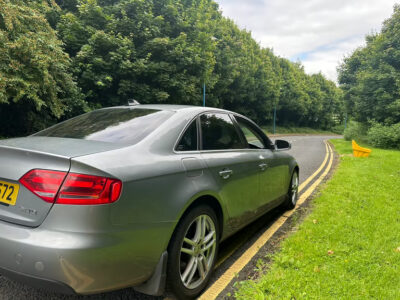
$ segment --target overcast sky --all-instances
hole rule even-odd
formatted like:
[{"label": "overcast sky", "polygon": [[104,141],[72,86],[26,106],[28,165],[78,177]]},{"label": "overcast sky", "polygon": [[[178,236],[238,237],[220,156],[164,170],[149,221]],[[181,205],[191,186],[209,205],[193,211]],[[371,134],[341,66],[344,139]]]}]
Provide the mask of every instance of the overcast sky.
[{"label": "overcast sky", "polygon": [[366,34],[379,31],[384,20],[391,16],[395,0],[269,0],[217,0],[224,15],[234,20],[240,27],[251,31],[254,38],[264,47],[273,48],[276,55],[288,58],[293,61],[301,61],[307,73],[315,73],[320,71],[328,78],[336,81],[337,77],[336,68],[343,58],[348,55],[359,46],[364,45],[364,38]]}]

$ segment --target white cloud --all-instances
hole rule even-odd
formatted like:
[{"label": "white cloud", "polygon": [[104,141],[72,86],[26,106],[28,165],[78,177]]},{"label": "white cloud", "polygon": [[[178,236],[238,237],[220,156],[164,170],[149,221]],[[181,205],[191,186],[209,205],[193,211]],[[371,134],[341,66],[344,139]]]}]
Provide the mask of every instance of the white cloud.
[{"label": "white cloud", "polygon": [[396,0],[355,0],[351,1],[345,0],[330,1],[326,0],[305,0],[301,1],[287,0],[217,0],[224,15],[234,20],[240,27],[251,31],[254,38],[264,47],[273,48],[276,54],[290,59],[294,61],[299,60],[303,63],[308,73],[321,72],[331,79],[336,80],[336,68],[344,55],[349,55],[354,49],[363,44],[365,35],[380,30],[382,22],[391,15]]},{"label": "white cloud", "polygon": [[326,48],[316,50],[308,53],[301,61],[305,68],[308,73],[316,73],[321,72],[328,78],[332,80],[336,81],[337,77],[336,69],[341,62],[344,57],[350,55],[353,50],[360,46],[365,45],[364,36],[357,36],[346,40],[337,42],[334,46]]}]

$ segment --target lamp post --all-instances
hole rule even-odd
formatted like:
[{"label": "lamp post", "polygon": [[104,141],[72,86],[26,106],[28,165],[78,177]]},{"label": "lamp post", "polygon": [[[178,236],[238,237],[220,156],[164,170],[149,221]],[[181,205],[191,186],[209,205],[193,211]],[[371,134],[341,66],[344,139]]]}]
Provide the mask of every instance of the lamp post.
[{"label": "lamp post", "polygon": [[206,85],[204,80],[203,85],[203,107],[207,106],[205,105],[206,101]]},{"label": "lamp post", "polygon": [[279,102],[279,98],[280,98],[283,91],[283,87],[281,86],[279,90],[279,97],[277,100],[276,98],[274,102],[274,106],[273,123],[273,134],[276,134],[276,121],[277,105],[278,100]]},{"label": "lamp post", "polygon": [[274,111],[273,120],[273,134],[277,133],[276,132],[276,111],[277,105],[275,101]]}]

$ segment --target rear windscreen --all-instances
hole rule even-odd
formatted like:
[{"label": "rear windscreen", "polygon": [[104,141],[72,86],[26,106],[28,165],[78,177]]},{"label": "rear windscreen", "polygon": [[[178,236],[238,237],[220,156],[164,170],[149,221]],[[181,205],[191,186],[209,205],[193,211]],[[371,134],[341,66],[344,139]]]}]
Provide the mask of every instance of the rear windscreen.
[{"label": "rear windscreen", "polygon": [[84,114],[63,122],[37,133],[33,136],[41,136],[82,139],[98,141],[133,145],[139,142],[152,132],[171,116],[175,112],[161,110],[133,108],[111,108],[97,110]]}]

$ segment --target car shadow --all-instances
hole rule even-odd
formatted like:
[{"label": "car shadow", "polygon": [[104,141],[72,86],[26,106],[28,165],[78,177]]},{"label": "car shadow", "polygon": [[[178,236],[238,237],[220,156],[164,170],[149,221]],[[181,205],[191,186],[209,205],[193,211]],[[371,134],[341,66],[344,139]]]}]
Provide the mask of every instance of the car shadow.
[{"label": "car shadow", "polygon": [[[253,244],[256,239],[276,221],[285,211],[282,207],[277,207],[246,226],[220,244],[219,253],[215,271],[211,279],[211,283],[219,278],[231,264],[235,262],[237,258],[241,256],[246,249]],[[136,291],[132,288],[128,288],[116,291],[101,294],[81,296],[79,295],[65,295],[31,287],[21,283],[14,281],[0,275],[0,299],[33,299],[60,300],[78,300],[111,299],[128,299],[151,300],[161,300],[166,296],[174,300],[174,295],[166,293],[163,297],[157,297],[145,295]]]}]

